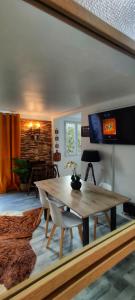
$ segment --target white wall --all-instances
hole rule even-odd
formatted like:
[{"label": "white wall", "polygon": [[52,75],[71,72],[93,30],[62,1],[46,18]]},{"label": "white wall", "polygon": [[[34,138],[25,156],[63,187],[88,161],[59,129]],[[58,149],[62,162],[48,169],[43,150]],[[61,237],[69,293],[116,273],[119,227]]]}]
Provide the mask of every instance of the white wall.
[{"label": "white wall", "polygon": [[[123,194],[131,198],[135,203],[135,146],[125,145],[115,145],[115,182],[114,187],[115,191]],[[102,161],[98,163],[94,163],[94,168],[98,185],[102,181],[112,184],[112,157],[113,145],[106,145],[90,144],[89,138],[82,138],[82,151],[86,149],[95,149],[100,151],[102,159]],[[123,98],[114,99],[110,101],[89,106],[89,107],[78,109],[72,113],[77,113],[81,112],[82,118],[82,126],[88,125],[88,114],[116,108],[121,107],[135,105],[135,95],[130,95]],[[63,118],[55,119],[54,122],[54,128],[59,128],[60,146],[60,151],[62,154],[62,161],[58,163],[61,175],[67,175],[71,171],[63,168],[68,160],[73,160],[77,162],[80,166],[82,177],[84,177],[85,171],[88,163],[80,162],[81,157],[65,157],[64,152],[64,138],[63,134],[64,130],[64,120],[69,120],[69,116],[64,116]]]},{"label": "white wall", "polygon": [[[78,166],[77,169],[78,172],[81,173],[81,153],[80,155],[70,156],[66,156],[65,153],[65,145],[64,140],[65,142],[64,131],[64,122],[67,121],[76,121],[81,122],[81,115],[79,112],[78,114],[69,116],[67,116],[59,118],[53,120],[53,146],[54,146],[56,142],[55,143],[54,136],[54,130],[57,128],[59,131],[59,139],[58,143],[59,145],[59,149],[58,149],[61,154],[61,160],[62,161],[58,162],[58,166],[61,177],[62,176],[70,174],[72,174],[72,170],[70,169],[65,168],[67,162],[72,160],[76,162]],[[55,147],[54,150],[55,152]]]},{"label": "white wall", "polygon": [[[115,145],[115,180],[114,187],[115,191],[123,194],[131,198],[135,203],[135,146],[125,145]],[[100,151],[103,160],[99,163],[94,163],[95,175],[96,175],[97,183],[104,181],[112,184],[112,157],[113,145],[106,145],[90,144],[89,138],[82,138],[82,151],[85,149],[95,149]],[[105,110],[131,105],[135,105],[135,96],[131,96],[127,98],[118,99],[104,103],[93,106],[88,107],[82,111],[82,125],[88,125],[88,114]],[[85,172],[86,163],[82,163],[82,171],[83,177]]]},{"label": "white wall", "polygon": [[52,120],[50,116],[43,114],[39,114],[37,113],[33,114],[29,114],[21,113],[20,116],[22,119],[26,119],[37,120],[42,120],[51,121]]}]

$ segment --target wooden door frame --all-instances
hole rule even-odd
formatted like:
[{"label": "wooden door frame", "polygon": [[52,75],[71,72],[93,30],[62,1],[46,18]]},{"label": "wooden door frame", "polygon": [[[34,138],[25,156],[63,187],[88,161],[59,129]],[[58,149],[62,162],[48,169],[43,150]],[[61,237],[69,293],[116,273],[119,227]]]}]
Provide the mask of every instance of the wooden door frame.
[{"label": "wooden door frame", "polygon": [[50,14],[75,27],[93,37],[109,45],[114,48],[134,57],[135,55],[135,41],[105,22],[77,3],[71,0],[21,0],[35,6],[39,9]]}]

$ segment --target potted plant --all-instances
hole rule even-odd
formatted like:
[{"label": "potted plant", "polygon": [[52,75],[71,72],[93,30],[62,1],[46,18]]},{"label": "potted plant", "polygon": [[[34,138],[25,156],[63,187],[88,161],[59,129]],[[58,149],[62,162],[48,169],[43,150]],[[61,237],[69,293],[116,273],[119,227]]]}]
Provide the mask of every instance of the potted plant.
[{"label": "potted plant", "polygon": [[28,161],[24,159],[16,158],[13,159],[15,167],[13,169],[13,173],[14,173],[19,177],[20,185],[20,189],[21,191],[25,191],[27,190],[27,186],[29,175],[30,170]]},{"label": "potted plant", "polygon": [[76,190],[80,190],[82,184],[81,183],[80,178],[81,180],[81,176],[79,173],[78,175],[76,171],[77,165],[78,164],[72,161],[69,161],[68,163],[67,161],[66,168],[70,168],[73,169],[73,173],[71,177],[71,185],[72,189]]}]

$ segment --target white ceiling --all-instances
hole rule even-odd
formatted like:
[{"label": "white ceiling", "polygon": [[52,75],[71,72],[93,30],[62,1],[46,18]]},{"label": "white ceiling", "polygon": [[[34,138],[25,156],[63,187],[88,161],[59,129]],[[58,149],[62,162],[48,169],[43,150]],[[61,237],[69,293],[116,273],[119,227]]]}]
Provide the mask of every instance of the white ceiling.
[{"label": "white ceiling", "polygon": [[73,110],[77,108],[121,97],[135,94],[135,61],[134,59],[119,52],[59,20],[51,16],[20,0],[5,0],[0,2],[0,99],[0,110],[10,110],[30,114],[45,114],[56,115],[63,112]]}]

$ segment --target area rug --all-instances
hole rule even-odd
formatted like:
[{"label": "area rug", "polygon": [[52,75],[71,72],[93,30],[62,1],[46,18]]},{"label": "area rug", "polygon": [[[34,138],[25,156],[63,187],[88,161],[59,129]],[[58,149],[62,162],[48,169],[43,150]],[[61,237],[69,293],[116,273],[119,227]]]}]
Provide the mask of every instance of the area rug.
[{"label": "area rug", "polygon": [[4,286],[8,289],[19,283],[25,279],[29,277],[34,267],[36,260],[36,256],[30,244],[30,240],[32,236],[33,231],[36,229],[39,224],[41,219],[42,209],[40,208],[23,213],[23,216],[0,216],[0,284],[4,284]]}]

